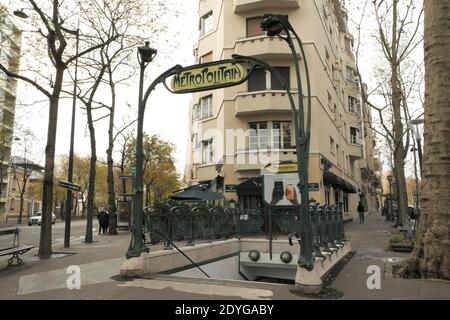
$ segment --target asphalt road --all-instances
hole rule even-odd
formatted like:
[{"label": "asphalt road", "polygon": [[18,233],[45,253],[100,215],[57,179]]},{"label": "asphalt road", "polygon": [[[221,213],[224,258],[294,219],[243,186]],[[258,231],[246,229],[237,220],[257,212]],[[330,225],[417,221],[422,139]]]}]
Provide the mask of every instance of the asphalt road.
[{"label": "asphalt road", "polygon": [[[41,227],[36,225],[31,226],[25,225],[20,225],[20,243],[26,245],[33,245],[37,248],[39,245]],[[71,222],[71,231],[70,240],[71,244],[80,243],[84,241],[85,234],[86,230],[86,220],[77,220]],[[61,221],[57,221],[52,227],[52,245],[55,246],[64,245],[65,223]],[[7,244],[12,241],[12,236],[2,236],[0,240],[0,246],[6,243]],[[93,234],[98,233],[98,223],[95,219],[93,222]]]}]

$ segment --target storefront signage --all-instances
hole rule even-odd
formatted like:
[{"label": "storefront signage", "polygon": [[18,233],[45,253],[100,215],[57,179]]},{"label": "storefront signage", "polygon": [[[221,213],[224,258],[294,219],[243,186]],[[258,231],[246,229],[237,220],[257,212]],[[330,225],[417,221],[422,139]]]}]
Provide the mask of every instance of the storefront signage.
[{"label": "storefront signage", "polygon": [[231,192],[229,193],[233,192],[233,193],[237,192],[237,185],[225,185],[225,192]]},{"label": "storefront signage", "polygon": [[270,173],[297,173],[298,171],[298,165],[297,163],[289,162],[280,162],[282,163],[277,163],[271,164],[265,168],[266,171]]},{"label": "storefront signage", "polygon": [[174,93],[187,93],[210,90],[237,85],[244,82],[247,77],[247,72],[245,67],[240,64],[231,62],[231,60],[224,60],[220,61],[197,65],[184,68],[172,78],[171,86]]}]

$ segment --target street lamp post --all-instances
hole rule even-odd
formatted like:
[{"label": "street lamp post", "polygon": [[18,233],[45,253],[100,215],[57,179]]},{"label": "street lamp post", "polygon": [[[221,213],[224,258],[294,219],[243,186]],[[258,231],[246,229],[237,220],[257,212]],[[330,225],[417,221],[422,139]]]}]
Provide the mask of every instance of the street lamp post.
[{"label": "street lamp post", "polygon": [[[423,172],[423,168],[422,163],[423,159],[421,141],[421,135],[419,131],[419,125],[422,125],[424,123],[424,119],[414,119],[409,121],[409,124],[411,129],[415,136],[415,139],[417,143],[417,148],[414,148],[413,152],[418,151],[419,164],[420,170],[420,176],[422,179]],[[416,186],[416,203],[415,208],[416,218],[415,216],[416,222],[416,226],[417,228],[420,218],[420,206],[419,191],[419,187],[417,175],[417,171],[416,162],[415,163]],[[416,158],[414,153],[414,155],[414,161],[417,161],[415,160]]]},{"label": "street lamp post", "polygon": [[388,177],[387,175],[387,179],[389,183],[389,212],[387,221],[393,221],[393,214],[392,197],[392,184],[393,178],[390,174]]},{"label": "street lamp post", "polygon": [[[74,149],[74,134],[75,128],[76,106],[77,78],[78,74],[78,65],[79,43],[79,24],[75,33],[76,37],[76,48],[75,71],[73,89],[72,114],[71,128],[70,149],[69,153],[68,176],[68,182],[73,183],[73,171]],[[72,200],[73,198],[72,191],[68,188],[66,198],[65,223],[65,231],[64,246],[65,248],[70,247],[70,238],[71,220]]]},{"label": "street lamp post", "polygon": [[424,119],[412,119],[414,120],[410,120],[409,122],[411,129],[415,135],[415,138],[417,142],[417,146],[419,158],[419,163],[421,176],[421,178],[423,173],[422,160],[422,151],[421,140],[421,136],[418,126],[424,123]]},{"label": "street lamp post", "polygon": [[[271,38],[276,36],[287,42],[291,50],[295,67],[298,90],[298,118],[294,117],[294,125],[296,137],[296,145],[298,169],[299,182],[297,186],[301,194],[300,225],[301,249],[299,260],[299,265],[309,270],[314,269],[313,242],[312,231],[310,219],[309,208],[308,168],[309,164],[310,135],[311,121],[311,89],[309,73],[307,61],[302,41],[286,17],[282,15],[269,14],[264,15],[261,27]],[[303,96],[303,92],[300,69],[297,52],[292,35],[293,35],[300,49],[303,60],[307,85],[307,116],[305,125],[305,114]]]},{"label": "street lamp post", "polygon": [[136,166],[135,164],[136,172],[134,183],[134,200],[132,220],[132,239],[126,255],[127,258],[136,257],[140,255],[144,248],[144,244],[142,236],[142,228],[143,191],[143,170],[142,166],[143,162],[143,124],[145,109],[145,102],[143,98],[144,72],[149,63],[153,61],[157,53],[157,50],[149,47],[150,42],[146,42],[145,45],[138,48],[138,59],[140,66],[139,98],[138,111],[138,122],[136,142]]}]

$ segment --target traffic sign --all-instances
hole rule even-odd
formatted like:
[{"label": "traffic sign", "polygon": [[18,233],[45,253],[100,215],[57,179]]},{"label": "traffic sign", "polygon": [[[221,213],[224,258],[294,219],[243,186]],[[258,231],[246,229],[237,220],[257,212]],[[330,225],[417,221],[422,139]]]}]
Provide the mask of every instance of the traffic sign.
[{"label": "traffic sign", "polygon": [[120,176],[119,179],[122,180],[132,180],[133,178],[133,176]]},{"label": "traffic sign", "polygon": [[74,191],[79,192],[81,191],[81,187],[80,186],[73,183],[68,182],[64,181],[59,181],[58,184],[60,187],[68,189]]}]

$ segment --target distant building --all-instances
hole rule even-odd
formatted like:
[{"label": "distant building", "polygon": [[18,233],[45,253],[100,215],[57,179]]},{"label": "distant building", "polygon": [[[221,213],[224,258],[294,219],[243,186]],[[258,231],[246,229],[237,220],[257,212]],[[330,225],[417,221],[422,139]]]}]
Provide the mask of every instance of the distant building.
[{"label": "distant building", "polygon": [[24,183],[24,175],[25,173],[27,178],[22,211],[22,218],[24,222],[29,217],[42,210],[42,193],[43,173],[44,167],[19,157],[13,157],[8,172],[8,176],[9,186],[7,194],[6,214],[6,218],[11,221],[15,221],[19,218],[20,212],[20,198]]},{"label": "distant building", "polygon": [[[3,178],[0,181],[0,221],[6,220],[6,208],[8,200],[7,194],[9,181],[8,164],[10,160],[12,136],[14,127],[15,110],[17,90],[17,80],[6,76],[1,70],[0,73],[0,174]],[[4,6],[0,5],[0,63],[13,72],[19,72],[21,45],[21,31],[15,25],[12,18],[9,14]]]},{"label": "distant building", "polygon": [[[369,211],[376,211],[381,194],[377,177],[382,167],[376,157],[374,135],[369,124],[361,125],[366,121],[371,121],[370,110],[361,106],[360,89],[353,52],[353,38],[347,27],[347,11],[338,0],[299,1],[295,0],[199,0],[199,25],[200,37],[193,51],[198,63],[227,59],[236,54],[258,58],[275,67],[290,85],[296,100],[298,96],[294,64],[289,46],[282,39],[268,37],[260,28],[263,14],[270,13],[286,15],[303,40],[310,71],[312,87],[312,120],[309,174],[309,183],[314,187],[309,196],[321,204],[343,203],[345,220],[356,218],[358,201],[362,199],[367,205]],[[283,161],[296,160],[296,143],[289,100],[277,81],[268,72],[258,71],[252,73],[248,81],[241,85],[224,89],[194,94],[190,111],[187,161],[185,179],[189,185],[198,184],[215,191],[223,192],[227,200],[237,201],[241,207],[263,207],[261,180],[261,170],[274,158]],[[234,142],[230,150],[228,130],[232,130],[231,138]],[[300,73],[306,74],[302,64]]]}]

